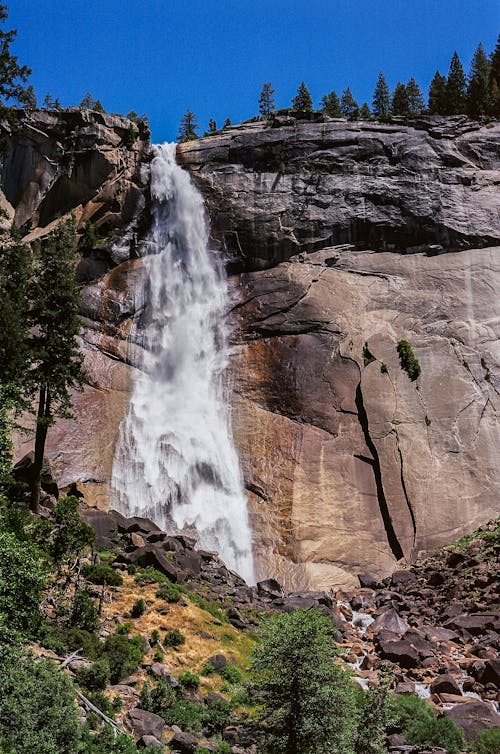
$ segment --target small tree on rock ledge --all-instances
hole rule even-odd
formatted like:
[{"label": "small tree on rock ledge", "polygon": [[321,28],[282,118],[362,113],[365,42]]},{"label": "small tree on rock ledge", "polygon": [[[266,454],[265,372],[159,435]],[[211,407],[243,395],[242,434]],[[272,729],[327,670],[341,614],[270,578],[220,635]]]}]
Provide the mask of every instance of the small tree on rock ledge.
[{"label": "small tree on rock ledge", "polygon": [[180,122],[178,136],[178,142],[185,142],[199,138],[196,132],[198,126],[195,114],[189,109],[188,109],[182,118]]}]

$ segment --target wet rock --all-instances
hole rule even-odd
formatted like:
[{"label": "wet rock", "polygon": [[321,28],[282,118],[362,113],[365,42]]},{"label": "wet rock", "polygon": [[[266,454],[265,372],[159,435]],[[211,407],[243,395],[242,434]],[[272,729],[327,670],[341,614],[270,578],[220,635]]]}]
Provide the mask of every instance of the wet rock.
[{"label": "wet rock", "polygon": [[377,633],[381,630],[389,631],[395,634],[404,635],[408,630],[408,626],[395,609],[391,608],[381,613],[370,626],[370,630],[374,633]]},{"label": "wet rock", "polygon": [[461,691],[455,679],[449,675],[445,674],[437,677],[431,684],[431,692],[437,694],[449,694],[459,696],[461,696]]},{"label": "wet rock", "polygon": [[96,538],[95,543],[98,548],[111,549],[116,546],[117,542],[118,528],[116,520],[113,516],[108,513],[95,508],[85,508],[81,514],[81,518],[93,529]]},{"label": "wet rock", "polygon": [[382,658],[398,664],[404,668],[414,668],[418,666],[419,662],[419,655],[409,642],[402,638],[401,640],[389,641],[382,640],[379,645],[379,653]]},{"label": "wet rock", "polygon": [[489,702],[472,701],[465,703],[456,705],[451,710],[444,710],[444,714],[454,720],[462,729],[468,741],[473,741],[482,730],[493,727],[500,727],[500,715]]}]

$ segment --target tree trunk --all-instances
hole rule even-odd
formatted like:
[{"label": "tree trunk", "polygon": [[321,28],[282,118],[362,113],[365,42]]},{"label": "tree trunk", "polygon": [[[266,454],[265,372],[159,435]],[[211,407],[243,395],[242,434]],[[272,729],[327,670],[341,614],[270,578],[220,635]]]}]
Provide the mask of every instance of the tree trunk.
[{"label": "tree trunk", "polygon": [[31,507],[34,513],[38,515],[40,502],[41,486],[41,478],[43,466],[44,452],[50,416],[50,391],[49,387],[41,384],[39,394],[39,399],[36,428],[34,457]]}]

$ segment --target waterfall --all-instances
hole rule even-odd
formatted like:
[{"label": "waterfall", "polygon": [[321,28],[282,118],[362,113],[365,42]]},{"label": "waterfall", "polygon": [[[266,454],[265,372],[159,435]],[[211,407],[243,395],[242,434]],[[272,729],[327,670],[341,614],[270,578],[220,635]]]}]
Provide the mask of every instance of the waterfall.
[{"label": "waterfall", "polygon": [[187,172],[176,164],[175,144],[155,146],[151,170],[151,190],[153,206],[153,225],[146,245],[144,281],[137,292],[136,311],[131,338],[140,348],[140,365],[134,377],[128,414],[121,423],[112,474],[112,506],[127,515],[145,515],[163,527],[174,526],[179,530],[194,525],[198,534],[198,544],[205,549],[216,550],[229,567],[235,570],[249,582],[253,582],[253,563],[247,507],[237,454],[233,443],[224,384],[224,374],[228,361],[227,327],[224,319],[227,308],[227,284],[222,261],[208,250],[208,230],[202,197],[192,183]]}]

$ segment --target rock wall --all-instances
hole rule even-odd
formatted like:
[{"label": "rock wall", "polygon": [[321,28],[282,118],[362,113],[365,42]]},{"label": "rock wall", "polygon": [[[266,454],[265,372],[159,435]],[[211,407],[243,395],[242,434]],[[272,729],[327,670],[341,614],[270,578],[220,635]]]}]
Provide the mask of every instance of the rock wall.
[{"label": "rock wall", "polygon": [[[233,427],[248,492],[260,578],[276,574],[288,588],[325,588],[354,582],[357,572],[387,575],[403,560],[448,541],[498,515],[500,353],[498,348],[500,267],[499,197],[500,126],[482,127],[462,117],[383,125],[340,121],[302,122],[276,119],[273,125],[252,124],[179,146],[179,158],[203,190],[212,224],[214,248],[222,248],[229,259],[234,353],[231,372]],[[77,421],[61,421],[49,433],[49,454],[62,487],[76,481],[89,503],[107,507],[115,441],[137,359],[127,338],[135,309],[134,290],[144,268],[137,251],[148,222],[147,168],[150,148],[145,133],[129,141],[130,121],[110,116],[77,112],[32,114],[23,124],[4,166],[3,187],[12,212],[31,240],[48,231],[60,211],[74,210],[81,230],[89,218],[105,237],[90,253],[83,250],[78,272],[82,284],[82,342],[88,378],[84,393],[75,396]],[[423,369],[414,383],[401,368],[395,345],[403,338],[409,341]],[[19,446],[19,453],[29,447],[29,437]]]}]

